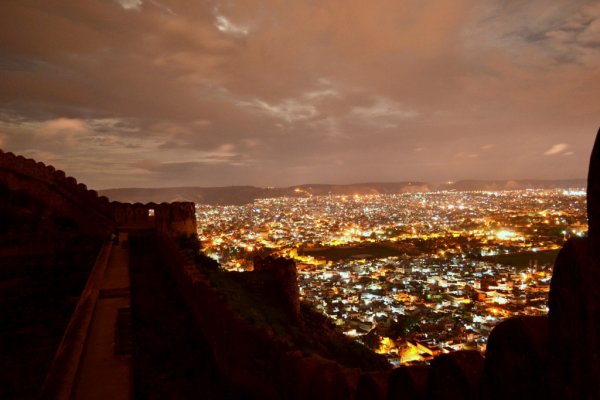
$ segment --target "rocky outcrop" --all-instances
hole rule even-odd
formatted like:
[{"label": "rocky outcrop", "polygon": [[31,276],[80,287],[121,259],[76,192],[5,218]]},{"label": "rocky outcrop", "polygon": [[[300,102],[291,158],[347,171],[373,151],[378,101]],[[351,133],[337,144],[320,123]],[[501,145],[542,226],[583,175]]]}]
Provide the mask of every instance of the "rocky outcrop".
[{"label": "rocky outcrop", "polygon": [[600,398],[600,130],[591,156],[588,178],[587,204],[589,229],[587,237],[568,240],[559,253],[555,263],[549,295],[549,315],[540,317],[522,317],[504,321],[493,330],[488,341],[485,370],[485,397],[491,399],[517,398],[594,399]]},{"label": "rocky outcrop", "polygon": [[452,400],[468,400],[480,398],[484,360],[481,354],[473,350],[468,351],[459,351],[439,356],[432,361],[428,376],[427,395],[427,399]]},{"label": "rocky outcrop", "polygon": [[387,397],[390,371],[377,371],[375,372],[368,372],[361,375],[358,382],[356,397],[357,400],[383,400]]},{"label": "rocky outcrop", "polygon": [[590,241],[591,256],[596,266],[600,264],[600,130],[599,130],[592,153],[590,160],[590,165],[588,174],[587,197],[588,224],[589,228],[588,240]]},{"label": "rocky outcrop", "polygon": [[506,320],[497,325],[488,338],[487,348],[485,358],[484,398],[489,399],[526,398],[548,398],[548,358],[549,344],[548,319],[546,315],[537,317],[517,317]]},{"label": "rocky outcrop", "polygon": [[389,375],[387,400],[401,399],[412,400],[421,400],[426,399],[429,368],[428,366],[417,366],[407,367],[405,366],[394,369]]},{"label": "rocky outcrop", "polygon": [[569,240],[558,255],[553,274],[549,299],[550,353],[551,365],[550,379],[552,394],[555,398],[571,399],[578,398],[600,398],[600,131],[591,156],[588,178],[588,237]]}]

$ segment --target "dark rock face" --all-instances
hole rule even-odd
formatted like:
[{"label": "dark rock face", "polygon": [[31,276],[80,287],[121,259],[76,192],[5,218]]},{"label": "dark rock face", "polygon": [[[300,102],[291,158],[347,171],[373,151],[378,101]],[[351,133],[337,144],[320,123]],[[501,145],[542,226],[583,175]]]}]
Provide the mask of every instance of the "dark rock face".
[{"label": "dark rock face", "polygon": [[346,381],[342,370],[338,364],[334,362],[324,362],[312,371],[309,380],[309,394],[308,398],[328,400],[334,400],[348,398],[351,396],[350,389]]},{"label": "dark rock face", "polygon": [[536,317],[516,317],[501,322],[492,332],[488,339],[485,364],[485,399],[527,398],[534,398],[538,397],[547,398],[548,394],[548,347],[549,343],[548,320],[547,316],[540,316]]},{"label": "dark rock face", "polygon": [[358,382],[356,400],[384,400],[388,391],[388,386],[390,371],[379,371],[366,373],[361,375]]},{"label": "dark rock face", "polygon": [[568,241],[557,258],[551,285],[549,304],[550,335],[553,367],[552,372],[553,393],[558,394],[557,398],[600,398],[600,392],[600,314],[600,274],[598,264],[593,257],[595,250],[592,237]]},{"label": "dark rock face", "polygon": [[567,242],[558,256],[553,274],[549,299],[550,345],[550,354],[551,364],[550,381],[554,398],[600,398],[600,130],[591,157],[588,178],[588,222],[589,228],[588,237]]},{"label": "dark rock face", "polygon": [[549,310],[551,352],[552,368],[551,372],[553,392],[557,398],[586,398],[589,389],[590,375],[589,355],[594,341],[592,336],[597,335],[599,331],[593,327],[594,310],[597,306],[599,293],[593,293],[592,288],[597,286],[594,281],[594,266],[591,261],[590,254],[589,238],[568,241],[558,255],[553,274],[549,299]]},{"label": "dark rock face", "polygon": [[587,201],[589,233],[589,239],[591,242],[592,255],[597,266],[600,260],[600,131],[599,129],[590,160],[590,166],[588,176],[587,197]]},{"label": "dark rock face", "polygon": [[389,375],[388,386],[387,400],[403,399],[410,400],[421,400],[426,398],[428,374],[429,370],[429,366],[413,366],[411,367],[400,367],[393,370]]},{"label": "dark rock face", "polygon": [[555,263],[549,297],[549,317],[523,317],[504,321],[493,330],[490,336],[486,355],[485,388],[486,398],[493,399],[527,397],[566,399],[600,399],[600,130],[590,160],[587,200],[589,232],[588,237],[568,240],[560,252]]},{"label": "dark rock face", "polygon": [[478,399],[480,396],[481,384],[483,372],[484,360],[481,354],[476,351],[458,351],[436,357],[432,362],[429,372],[428,378],[427,399],[459,400]]}]

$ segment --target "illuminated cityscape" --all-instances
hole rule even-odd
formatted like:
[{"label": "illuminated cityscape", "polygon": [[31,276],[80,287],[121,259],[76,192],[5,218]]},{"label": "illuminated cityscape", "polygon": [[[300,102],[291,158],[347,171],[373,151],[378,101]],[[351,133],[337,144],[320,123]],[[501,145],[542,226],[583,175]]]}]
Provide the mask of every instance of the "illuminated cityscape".
[{"label": "illuminated cityscape", "polygon": [[190,0],[0,1],[0,400],[59,399],[297,399],[438,399],[600,399],[600,0],[530,1],[338,1]]},{"label": "illuminated cityscape", "polygon": [[262,199],[243,206],[218,206],[196,205],[199,233],[205,252],[230,270],[251,270],[253,256],[270,254],[294,259],[298,266],[301,297],[316,309],[330,317],[341,331],[387,357],[395,365],[424,363],[441,353],[463,349],[484,350],[490,330],[501,320],[511,316],[545,314],[553,261],[562,243],[569,237],[583,236],[586,231],[585,190],[527,190],[492,192],[437,192],[395,195],[315,196],[295,198]]}]

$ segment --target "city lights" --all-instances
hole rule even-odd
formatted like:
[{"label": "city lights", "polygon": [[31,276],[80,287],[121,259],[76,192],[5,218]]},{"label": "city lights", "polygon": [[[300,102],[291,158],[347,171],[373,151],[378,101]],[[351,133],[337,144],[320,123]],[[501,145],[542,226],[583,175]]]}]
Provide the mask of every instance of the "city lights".
[{"label": "city lights", "polygon": [[197,206],[199,233],[205,252],[220,261],[223,268],[242,271],[251,269],[254,255],[282,256],[294,259],[297,263],[299,287],[302,299],[330,318],[347,335],[368,345],[396,365],[428,362],[434,355],[459,349],[484,350],[489,332],[500,320],[513,316],[547,313],[547,302],[553,259],[563,242],[569,237],[583,235],[587,231],[585,198],[579,195],[580,190],[521,190],[500,192],[437,192],[394,195],[332,196],[263,199],[244,206]]}]

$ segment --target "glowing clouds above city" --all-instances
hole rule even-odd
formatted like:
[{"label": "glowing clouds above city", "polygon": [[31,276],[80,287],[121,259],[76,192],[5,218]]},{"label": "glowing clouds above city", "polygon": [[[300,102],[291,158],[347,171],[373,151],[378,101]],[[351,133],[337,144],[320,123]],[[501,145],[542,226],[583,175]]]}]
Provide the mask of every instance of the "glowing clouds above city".
[{"label": "glowing clouds above city", "polygon": [[316,2],[261,1],[115,0],[81,4],[60,0],[51,2],[22,1],[0,3],[0,142],[1,148],[55,165],[96,188],[132,186],[221,186],[242,184],[282,186],[311,182],[340,183],[417,180],[435,182],[464,179],[574,178],[585,177],[589,153],[600,114],[600,7],[596,1],[518,1],[514,2],[465,0],[450,2],[328,0]]}]

